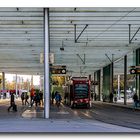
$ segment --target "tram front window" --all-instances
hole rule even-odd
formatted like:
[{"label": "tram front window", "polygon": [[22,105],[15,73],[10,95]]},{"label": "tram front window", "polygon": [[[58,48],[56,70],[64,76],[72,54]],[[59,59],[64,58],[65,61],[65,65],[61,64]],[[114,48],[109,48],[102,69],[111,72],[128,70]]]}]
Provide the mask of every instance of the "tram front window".
[{"label": "tram front window", "polygon": [[74,89],[75,97],[75,98],[79,99],[78,98],[82,99],[80,98],[88,98],[88,85],[86,84],[76,84]]}]

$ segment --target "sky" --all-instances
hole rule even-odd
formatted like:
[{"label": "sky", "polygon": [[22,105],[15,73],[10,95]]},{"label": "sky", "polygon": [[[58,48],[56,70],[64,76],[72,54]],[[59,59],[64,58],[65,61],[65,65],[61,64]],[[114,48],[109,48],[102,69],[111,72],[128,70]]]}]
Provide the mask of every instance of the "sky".
[{"label": "sky", "polygon": [[[5,74],[5,77],[7,81],[12,82],[13,81],[13,77],[17,76],[14,74]],[[35,85],[39,85],[40,81],[40,76],[33,76],[33,84]],[[31,75],[16,75],[24,78],[23,79],[25,82],[28,78],[30,82],[31,80]]]},{"label": "sky", "polygon": [[1,6],[4,7],[139,7],[140,1],[138,0],[133,0],[135,1],[131,0],[40,0],[42,1],[38,0],[25,0],[21,2],[21,0],[1,0]]}]

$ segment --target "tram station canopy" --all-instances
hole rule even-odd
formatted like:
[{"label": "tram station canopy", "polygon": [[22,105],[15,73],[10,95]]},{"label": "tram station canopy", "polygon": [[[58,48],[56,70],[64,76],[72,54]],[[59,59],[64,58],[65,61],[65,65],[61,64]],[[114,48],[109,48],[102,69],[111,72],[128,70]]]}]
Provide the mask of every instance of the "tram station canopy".
[{"label": "tram station canopy", "polygon": [[[62,8],[49,8],[49,17],[50,39],[50,52],[54,54],[54,65],[66,65],[68,73],[74,75],[79,75],[77,74],[86,75],[93,74],[97,70],[98,70],[111,63],[111,61],[116,61],[123,57],[123,56],[127,54],[130,56],[128,60],[128,65],[132,58],[133,54],[133,50],[139,48],[140,44],[140,8],[133,8],[135,7],[127,8],[98,8],[100,7],[92,8],[76,8],[72,7],[66,8]],[[33,74],[43,74],[44,68],[44,64],[40,63],[40,56],[44,51],[44,12],[43,8],[20,8],[0,8],[0,70],[4,72],[12,73]],[[116,70],[120,71],[120,66],[116,66]],[[123,67],[123,62],[121,66]]]}]

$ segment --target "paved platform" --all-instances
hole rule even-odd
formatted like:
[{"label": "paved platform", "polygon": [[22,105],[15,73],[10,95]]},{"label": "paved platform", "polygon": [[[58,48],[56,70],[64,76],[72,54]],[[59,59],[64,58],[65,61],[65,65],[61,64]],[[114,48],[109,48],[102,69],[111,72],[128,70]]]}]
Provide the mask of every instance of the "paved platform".
[{"label": "paved platform", "polygon": [[38,119],[40,118],[28,119],[23,118],[21,119],[16,119],[0,120],[0,132],[24,132],[28,133],[33,132],[70,132],[74,133],[79,132],[94,132],[92,133],[101,132],[109,132],[107,133],[113,132],[117,132],[121,133],[128,132],[138,132],[136,133],[140,132],[140,130],[123,127],[109,124],[100,122],[98,121],[93,121],[80,119],[75,120],[69,119],[69,120],[51,119]]},{"label": "paved platform", "polygon": [[[7,109],[8,105],[7,103],[5,104],[0,112],[2,114],[4,113],[4,115],[1,115],[0,124],[0,132],[20,132],[20,133],[24,132],[28,133],[32,132],[36,132],[40,133],[41,132],[45,133],[56,132],[61,132],[59,133],[68,132],[72,133],[83,132],[81,133],[88,132],[95,133],[99,132],[108,133],[112,133],[116,132],[121,133],[132,133],[130,132],[136,133],[140,133],[140,130],[136,129],[133,129],[125,127],[109,124],[101,122],[96,120],[82,119],[74,114],[75,113],[73,110],[72,112],[70,108],[64,106],[60,108],[56,108],[55,106],[51,106],[50,110],[50,119],[44,119],[44,114],[43,107],[39,107],[37,108],[33,107],[31,108],[27,106],[22,106],[20,101],[17,101],[18,107],[18,112],[12,112],[12,111],[8,113]],[[127,107],[123,105],[122,105],[119,105],[120,107]],[[114,103],[110,105],[118,105]],[[131,108],[127,106],[129,109],[133,109]],[[111,104],[109,103],[104,103],[107,104]],[[5,108],[4,112],[3,109],[3,108]],[[101,103],[103,102],[99,102],[97,103]]]},{"label": "paved platform", "polygon": [[[51,105],[50,108],[51,112],[50,110],[50,118],[61,119],[65,119],[63,118],[70,119],[79,119],[78,115],[76,118],[75,116],[77,115],[73,113],[75,112],[72,112],[70,108],[66,107],[63,105],[64,106],[60,108],[56,108],[55,105]],[[36,109],[34,108],[29,108],[25,110],[27,111],[23,112],[22,116],[25,118],[44,118],[44,112],[42,107],[40,107]],[[134,109],[133,104],[134,103],[127,103],[127,105],[125,105],[122,103],[113,103],[98,101],[97,101],[93,103],[100,104],[107,104],[112,106],[116,106],[122,108],[126,108],[132,110],[140,111],[140,106]],[[94,105],[93,106],[94,108]]]}]

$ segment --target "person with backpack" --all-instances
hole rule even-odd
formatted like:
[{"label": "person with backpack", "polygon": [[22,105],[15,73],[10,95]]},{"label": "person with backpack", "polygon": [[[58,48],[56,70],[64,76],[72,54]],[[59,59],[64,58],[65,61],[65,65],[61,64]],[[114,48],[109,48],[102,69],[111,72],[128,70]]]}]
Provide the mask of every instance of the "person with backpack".
[{"label": "person with backpack", "polygon": [[26,102],[29,106],[28,98],[29,100],[29,96],[27,92],[25,94],[25,104],[26,106]]},{"label": "person with backpack", "polygon": [[55,99],[57,107],[59,107],[61,102],[62,98],[59,92],[56,91],[55,95]]}]

